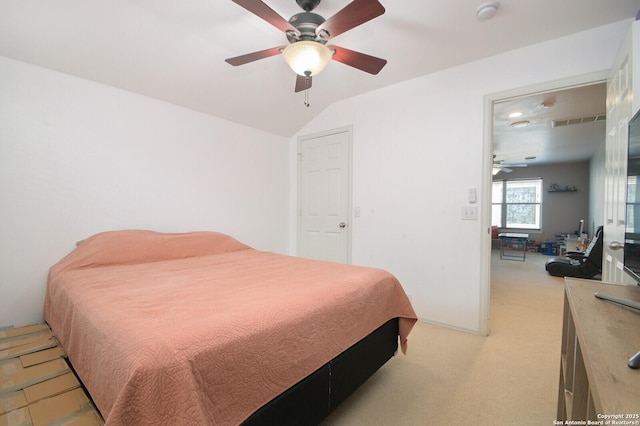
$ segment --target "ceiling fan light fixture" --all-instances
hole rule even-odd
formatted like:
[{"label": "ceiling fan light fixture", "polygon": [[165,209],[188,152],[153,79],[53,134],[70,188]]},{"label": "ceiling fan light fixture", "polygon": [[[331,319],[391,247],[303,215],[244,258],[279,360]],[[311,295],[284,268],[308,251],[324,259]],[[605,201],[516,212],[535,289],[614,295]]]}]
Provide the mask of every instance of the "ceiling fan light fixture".
[{"label": "ceiling fan light fixture", "polygon": [[285,60],[292,70],[296,73],[303,76],[314,76],[321,72],[330,61],[332,57],[333,53],[331,49],[325,45],[315,41],[303,40],[288,45],[282,52]]}]

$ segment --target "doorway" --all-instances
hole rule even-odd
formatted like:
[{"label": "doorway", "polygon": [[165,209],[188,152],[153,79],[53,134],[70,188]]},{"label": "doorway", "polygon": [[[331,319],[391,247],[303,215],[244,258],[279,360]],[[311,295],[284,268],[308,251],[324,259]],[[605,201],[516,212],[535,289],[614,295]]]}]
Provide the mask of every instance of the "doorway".
[{"label": "doorway", "polygon": [[[530,135],[534,132],[527,132],[528,138],[519,141],[515,138],[498,140],[497,132],[514,123],[530,120],[528,124],[522,123],[517,124],[524,127],[533,125],[534,119],[523,116],[511,117],[496,116],[496,110],[504,114],[507,109],[502,107],[513,105],[529,105],[533,102],[541,109],[559,106],[553,103],[553,94],[561,91],[572,92],[570,91],[606,82],[606,72],[599,72],[493,94],[485,96],[484,172],[483,201],[482,205],[484,234],[486,239],[483,247],[487,249],[483,257],[483,273],[481,289],[480,330],[481,335],[488,335],[490,330],[489,317],[490,312],[491,268],[492,183],[496,165],[514,170],[520,167],[537,164],[588,160],[585,158],[572,160],[570,156],[578,154],[582,150],[568,145],[556,145],[555,150],[547,145],[539,146],[537,152],[532,150],[540,140]],[[598,113],[590,114],[578,113],[555,117],[554,126],[562,125],[561,120],[584,118],[607,112],[605,107]],[[555,129],[550,122],[547,122],[547,133]],[[589,206],[597,205],[597,200],[590,199]],[[605,131],[599,144],[604,144]],[[552,104],[543,105],[546,100]]]}]

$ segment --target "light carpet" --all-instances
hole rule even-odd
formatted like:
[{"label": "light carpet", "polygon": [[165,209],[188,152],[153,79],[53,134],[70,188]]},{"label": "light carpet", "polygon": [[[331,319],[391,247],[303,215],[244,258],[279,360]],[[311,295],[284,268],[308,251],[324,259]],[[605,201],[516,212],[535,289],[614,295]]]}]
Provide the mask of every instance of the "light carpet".
[{"label": "light carpet", "polygon": [[358,425],[513,425],[533,426],[551,425],[556,418],[562,325],[564,278],[550,277],[543,268],[548,257],[537,253],[528,253],[525,262],[499,259],[499,252],[494,251],[492,258],[490,323],[491,331],[487,338],[419,321],[411,333],[408,355],[396,355],[323,422],[323,426]]}]

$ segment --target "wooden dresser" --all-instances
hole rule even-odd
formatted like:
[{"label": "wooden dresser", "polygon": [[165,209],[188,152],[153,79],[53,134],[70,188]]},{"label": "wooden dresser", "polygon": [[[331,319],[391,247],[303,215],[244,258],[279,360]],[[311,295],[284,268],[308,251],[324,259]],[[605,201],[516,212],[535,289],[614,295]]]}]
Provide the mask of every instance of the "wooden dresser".
[{"label": "wooden dresser", "polygon": [[640,287],[605,284],[595,281],[566,278],[565,295],[557,419],[553,424],[565,424],[565,420],[586,421],[590,420],[599,422],[590,424],[611,424],[606,420],[628,421],[634,423],[616,423],[619,424],[640,424],[640,369],[635,370],[628,367],[628,359],[640,350],[640,311],[624,307],[595,297],[594,293],[601,293],[633,300],[640,302]]}]

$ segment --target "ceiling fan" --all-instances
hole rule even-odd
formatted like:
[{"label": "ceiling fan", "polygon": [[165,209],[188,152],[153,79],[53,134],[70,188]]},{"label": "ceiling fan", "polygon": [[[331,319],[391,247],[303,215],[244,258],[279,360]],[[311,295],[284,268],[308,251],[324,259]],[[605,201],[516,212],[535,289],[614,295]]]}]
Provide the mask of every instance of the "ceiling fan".
[{"label": "ceiling fan", "polygon": [[513,168],[523,167],[527,167],[527,164],[522,163],[516,164],[504,164],[503,161],[505,160],[495,160],[495,154],[494,157],[492,173],[494,175],[495,175],[500,172],[509,173],[511,173]]},{"label": "ceiling fan", "polygon": [[289,20],[285,19],[260,0],[231,0],[284,32],[290,44],[275,47],[227,59],[225,61],[235,67],[282,53],[290,67],[297,73],[295,93],[311,88],[313,76],[319,73],[331,59],[375,75],[387,64],[386,60],[337,46],[325,44],[332,38],[383,14],[386,9],[376,0],[354,0],[327,20],[312,11],[319,5],[321,0],[295,0],[304,11],[293,16]]}]

